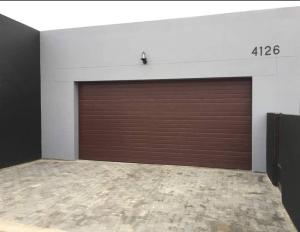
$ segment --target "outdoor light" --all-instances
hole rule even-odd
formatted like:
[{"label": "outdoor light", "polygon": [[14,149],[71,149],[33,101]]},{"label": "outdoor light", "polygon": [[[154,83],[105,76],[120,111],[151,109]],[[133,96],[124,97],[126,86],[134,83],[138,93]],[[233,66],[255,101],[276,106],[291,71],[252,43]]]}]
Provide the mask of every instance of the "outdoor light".
[{"label": "outdoor light", "polygon": [[141,59],[143,63],[143,64],[147,64],[147,61],[146,54],[143,50],[142,54]]}]

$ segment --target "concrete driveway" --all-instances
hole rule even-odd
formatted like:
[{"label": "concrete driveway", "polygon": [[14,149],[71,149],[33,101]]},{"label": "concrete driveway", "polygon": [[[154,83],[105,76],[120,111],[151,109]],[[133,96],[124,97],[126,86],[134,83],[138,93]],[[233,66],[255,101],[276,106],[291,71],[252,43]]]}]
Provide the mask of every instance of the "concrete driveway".
[{"label": "concrete driveway", "polygon": [[186,231],[273,231],[296,231],[282,206],[278,189],[272,186],[265,174],[260,174],[244,171],[237,171],[191,167],[133,164],[92,161],[51,161],[42,160],[0,170],[0,231],[42,231],[42,228],[51,228],[44,231],[80,231],[84,232],[111,231],[135,231],[139,232]]}]

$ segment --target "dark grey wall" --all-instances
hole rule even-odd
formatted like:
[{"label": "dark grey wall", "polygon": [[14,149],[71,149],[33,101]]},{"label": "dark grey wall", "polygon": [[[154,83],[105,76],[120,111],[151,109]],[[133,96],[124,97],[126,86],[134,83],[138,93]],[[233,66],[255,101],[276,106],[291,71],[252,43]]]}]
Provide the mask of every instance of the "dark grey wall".
[{"label": "dark grey wall", "polygon": [[39,31],[31,28],[4,16],[0,14],[0,168],[41,158],[41,126],[40,89],[40,54]]},{"label": "dark grey wall", "polygon": [[300,167],[300,143],[299,145],[300,137],[300,115],[287,115],[281,114],[279,121],[279,163],[281,168],[280,173],[280,180],[282,195],[282,201],[297,229],[300,231],[300,184],[299,180],[300,172],[299,165]]}]

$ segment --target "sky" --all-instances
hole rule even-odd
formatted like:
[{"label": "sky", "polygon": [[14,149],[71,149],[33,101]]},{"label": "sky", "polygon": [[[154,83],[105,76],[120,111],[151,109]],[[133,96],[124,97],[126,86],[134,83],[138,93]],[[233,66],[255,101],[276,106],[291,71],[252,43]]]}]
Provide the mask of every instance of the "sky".
[{"label": "sky", "polygon": [[69,28],[102,25],[125,23],[166,19],[218,14],[236,12],[287,7],[300,6],[300,2],[294,1],[248,1],[244,2],[232,1],[221,1],[217,2],[207,1],[198,2],[196,1],[161,1],[153,2],[148,1],[144,2],[132,1],[52,1],[0,1],[0,13],[41,31],[47,30]]}]

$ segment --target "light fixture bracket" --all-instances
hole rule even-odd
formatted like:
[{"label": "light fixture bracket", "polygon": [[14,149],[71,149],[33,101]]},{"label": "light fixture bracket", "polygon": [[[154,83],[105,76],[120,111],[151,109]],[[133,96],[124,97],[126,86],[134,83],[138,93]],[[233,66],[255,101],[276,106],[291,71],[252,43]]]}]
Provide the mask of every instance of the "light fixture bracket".
[{"label": "light fixture bracket", "polygon": [[146,54],[143,50],[141,57],[141,59],[144,65],[147,64],[147,59]]}]

